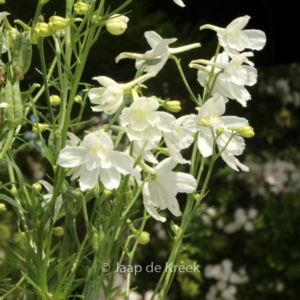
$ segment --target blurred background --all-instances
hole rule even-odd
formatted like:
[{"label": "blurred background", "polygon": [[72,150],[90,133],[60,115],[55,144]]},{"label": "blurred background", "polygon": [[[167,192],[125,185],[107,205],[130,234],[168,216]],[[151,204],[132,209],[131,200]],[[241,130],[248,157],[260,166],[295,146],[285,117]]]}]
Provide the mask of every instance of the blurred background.
[{"label": "blurred background", "polygon": [[[210,59],[214,55],[217,39],[215,33],[209,30],[199,31],[199,27],[208,23],[224,28],[235,18],[246,15],[252,16],[246,29],[258,29],[266,32],[267,44],[262,51],[256,52],[252,60],[258,70],[258,84],[247,88],[253,97],[246,108],[231,100],[225,114],[246,117],[255,130],[255,137],[246,140],[246,149],[240,160],[249,166],[250,173],[235,172],[227,167],[223,161],[218,162],[209,187],[213,187],[204,201],[205,206],[202,212],[193,222],[184,241],[185,249],[178,260],[187,265],[196,262],[201,265],[202,273],[178,273],[168,299],[217,299],[298,300],[300,292],[300,151],[299,125],[300,115],[300,65],[298,41],[299,37],[298,10],[292,1],[253,0],[249,1],[227,0],[212,0],[208,1],[184,0],[186,7],[182,9],[171,0],[136,0],[125,10],[130,20],[127,31],[121,36],[102,35],[89,58],[82,81],[93,85],[92,76],[108,76],[121,83],[131,81],[135,74],[134,60],[122,60],[116,65],[114,59],[121,52],[132,52],[143,53],[150,49],[144,37],[144,31],[154,30],[164,38],[178,38],[172,46],[177,47],[200,41],[202,47],[179,55],[183,69],[194,93],[201,94],[203,90],[197,80],[197,71],[188,67],[190,61],[196,59]],[[180,100],[183,108],[177,116],[195,112],[173,61],[169,61],[156,78],[147,81],[148,96],[154,94],[164,99]],[[164,265],[172,245],[169,235],[171,219],[176,224],[180,221],[168,214],[168,221],[163,224],[150,219],[146,229],[151,233],[151,242],[139,250],[136,263],[141,265],[156,264]],[[29,184],[43,178],[46,173],[51,172],[38,150],[33,146],[18,155],[17,160]],[[37,1],[7,0],[0,8],[11,13],[9,20],[20,19],[26,23],[31,20]],[[4,256],[1,243],[11,239],[16,229],[14,212],[9,210],[0,215],[0,258]],[[150,273],[139,273],[132,286],[138,286],[139,293],[136,299],[141,299],[155,286],[160,274]],[[39,58],[35,49],[31,69],[22,83],[24,89],[34,82],[41,83],[41,77],[33,68],[40,68]],[[62,16],[64,12],[64,0],[50,0],[43,11],[45,21],[55,13]],[[85,112],[85,119],[95,117],[94,122],[103,122],[104,116],[93,114],[88,105]],[[105,4],[115,8],[125,1],[120,0],[107,0]],[[6,182],[6,169],[0,165],[0,181]],[[24,134],[32,128],[24,126]],[[28,143],[35,138],[29,134]],[[49,51],[49,64],[53,54]],[[179,204],[184,208],[184,200]]]}]

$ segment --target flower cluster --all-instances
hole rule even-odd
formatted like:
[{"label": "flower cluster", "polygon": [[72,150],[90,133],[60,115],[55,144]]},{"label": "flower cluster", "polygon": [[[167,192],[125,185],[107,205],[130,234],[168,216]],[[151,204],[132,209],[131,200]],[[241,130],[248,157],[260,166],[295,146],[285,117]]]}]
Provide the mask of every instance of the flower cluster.
[{"label": "flower cluster", "polygon": [[[244,137],[251,137],[255,134],[245,118],[224,115],[228,98],[237,100],[244,106],[251,97],[245,86],[256,84],[257,72],[252,62],[248,58],[253,56],[252,52],[239,53],[245,49],[259,50],[265,45],[265,35],[259,30],[242,30],[250,18],[246,16],[235,20],[224,29],[209,24],[200,28],[214,29],[225,52],[219,53],[210,60],[198,59],[191,62],[189,66],[198,69],[198,81],[204,88],[203,98],[191,98],[198,104],[198,115],[192,114],[176,118],[168,112],[160,111],[160,107],[171,111],[175,109],[170,105],[174,102],[176,106],[175,111],[180,111],[180,101],[165,101],[154,96],[146,97],[142,94],[143,82],[155,76],[164,66],[170,57],[176,60],[175,54],[200,47],[199,43],[173,48],[168,45],[177,41],[176,38],[164,39],[153,31],[144,32],[151,49],[144,54],[124,52],[117,56],[116,61],[126,58],[135,59],[138,76],[130,83],[121,84],[105,76],[93,77],[103,86],[89,89],[88,96],[93,106],[92,111],[101,112],[114,116],[110,124],[102,131],[98,131],[87,134],[82,141],[71,134],[69,144],[59,153],[58,165],[69,169],[67,174],[73,180],[79,178],[79,186],[82,191],[93,189],[99,179],[107,190],[119,189],[122,175],[130,175],[129,183],[142,189],[145,209],[154,218],[161,221],[167,220],[156,211],[167,209],[176,217],[182,214],[176,197],[177,193],[195,193],[197,188],[197,182],[194,177],[195,173],[174,172],[173,170],[177,164],[191,164],[181,153],[196,141],[201,158],[212,157],[213,161],[220,156],[233,170],[249,171],[248,167],[240,162],[236,157],[242,154],[245,148]],[[124,152],[116,151],[109,129],[118,131],[127,136],[128,142]],[[105,23],[107,27],[112,26],[118,27],[121,16],[116,16]],[[180,6],[184,6],[183,1],[174,1]],[[159,159],[162,153],[168,158]],[[151,163],[155,166],[150,167],[147,163]]]}]

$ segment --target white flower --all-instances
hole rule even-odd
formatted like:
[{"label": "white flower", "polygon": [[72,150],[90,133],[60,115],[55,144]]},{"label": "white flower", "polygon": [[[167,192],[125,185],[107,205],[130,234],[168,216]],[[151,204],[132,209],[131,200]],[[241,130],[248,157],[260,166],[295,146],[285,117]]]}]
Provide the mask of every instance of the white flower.
[{"label": "white flower", "polygon": [[223,47],[228,54],[237,54],[247,48],[254,50],[261,50],[264,46],[266,42],[266,37],[264,32],[259,30],[242,30],[247,24],[250,18],[251,17],[247,16],[237,18],[230,23],[226,28],[222,28],[208,24],[199,28],[202,29],[211,29],[217,32],[217,37],[218,35],[220,45]]},{"label": "white flower", "polygon": [[185,7],[185,3],[184,5],[183,1],[179,0],[173,0],[175,3],[181,7]]},{"label": "white flower", "polygon": [[[233,59],[229,62],[229,57],[226,52],[217,55],[217,58],[213,57],[210,61],[204,60],[193,60],[189,66],[198,69],[198,82],[204,87],[207,83],[207,78],[210,74],[213,66],[214,68],[213,79],[218,74],[215,84],[212,90],[212,94],[219,93],[231,99],[235,99],[244,106],[246,106],[246,102],[251,99],[251,95],[244,86],[245,85],[253,86],[257,80],[257,70],[253,67],[253,63],[249,61],[247,57],[254,55],[250,52],[243,53],[232,57]],[[198,63],[207,64],[206,68],[196,63]],[[247,63],[249,65],[244,65],[243,63]]]},{"label": "white flower", "polygon": [[149,179],[147,183],[144,186],[143,190],[144,204],[147,211],[151,216],[157,220],[164,222],[166,219],[158,214],[155,208],[159,206],[160,210],[169,209],[172,214],[176,216],[180,216],[181,212],[179,206],[176,196],[178,192],[185,193],[191,193],[196,190],[196,182],[195,178],[191,175],[180,172],[174,172],[170,171],[178,164],[171,158],[166,158],[158,164],[155,168],[155,173],[154,178]]},{"label": "white flower", "polygon": [[[46,189],[48,193],[44,195],[43,196],[44,200],[46,200],[42,203],[42,207],[45,207],[50,201],[52,197],[53,193],[53,186],[47,182],[43,180],[39,180],[38,182],[43,185]],[[53,218],[53,222],[54,224],[56,220],[60,210],[63,204],[63,200],[61,195],[60,195],[56,198],[54,211]],[[48,220],[48,221],[46,224],[44,229],[45,229],[49,228],[50,222],[50,220]]]},{"label": "white flower", "polygon": [[113,80],[107,77],[103,76],[94,77],[93,79],[98,81],[103,87],[90,89],[88,95],[92,104],[97,104],[97,106],[93,107],[92,106],[92,110],[98,112],[103,111],[107,114],[112,114],[116,112],[121,105],[124,95],[124,90],[129,89],[135,85],[144,81],[156,75],[152,73],[150,74],[144,75],[128,83],[124,84],[119,84]]},{"label": "white flower", "polygon": [[166,62],[169,56],[169,54],[173,54],[183,52],[201,46],[200,43],[191,44],[186,46],[175,48],[169,48],[168,45],[176,41],[176,38],[168,39],[162,39],[156,32],[152,31],[145,32],[145,36],[148,42],[152,49],[152,50],[148,51],[144,54],[132,53],[125,52],[120,54],[116,57],[116,63],[121,59],[126,58],[130,58],[137,59],[136,66],[137,70],[140,66],[140,65],[146,61],[150,61],[148,67],[147,65],[143,72],[152,73],[158,73],[162,69]]},{"label": "white flower", "polygon": [[174,118],[171,114],[164,112],[158,112],[159,105],[158,101],[153,98],[141,97],[134,101],[129,108],[125,108],[122,112],[120,118],[122,126],[127,127],[127,134],[131,142],[132,141],[146,142],[145,141],[156,143],[161,139],[162,135],[162,131],[167,132],[171,132],[174,128]]},{"label": "white flower", "polygon": [[110,190],[118,188],[120,183],[120,174],[129,174],[132,172],[133,160],[128,154],[112,150],[114,147],[110,137],[106,132],[97,132],[88,134],[83,140],[81,144],[77,146],[67,146],[61,150],[57,163],[58,164],[66,168],[73,168],[66,174],[72,176],[71,179],[74,179],[80,177],[80,188],[83,192],[88,189],[92,189],[96,185],[99,175],[104,187]]},{"label": "white flower", "polygon": [[[198,147],[203,157],[208,157],[212,155],[213,151],[213,138],[212,129],[214,133],[219,127],[223,128],[224,132],[218,137],[216,141],[219,151],[223,149],[232,135],[232,130],[228,129],[228,127],[233,127],[237,128],[247,126],[248,122],[246,119],[233,116],[225,116],[221,117],[225,111],[225,105],[226,99],[219,94],[216,94],[206,102],[199,110],[198,115],[193,115],[183,124],[188,128],[194,132],[198,132]],[[228,165],[235,170],[238,171],[238,167],[245,171],[250,170],[247,166],[242,164],[236,159],[235,155],[241,155],[245,147],[244,139],[239,136],[234,136],[229,143],[226,148],[221,154],[221,156]],[[210,124],[211,128],[198,125],[199,120],[206,120],[207,123]]]},{"label": "white flower", "polygon": [[188,116],[185,116],[181,117],[175,121],[175,127],[173,131],[165,133],[163,133],[164,139],[170,154],[170,155],[176,162],[181,163],[190,163],[190,161],[186,161],[182,156],[180,152],[183,149],[185,149],[189,147],[194,141],[193,132],[189,129],[185,127],[182,126],[183,122],[188,118]]}]

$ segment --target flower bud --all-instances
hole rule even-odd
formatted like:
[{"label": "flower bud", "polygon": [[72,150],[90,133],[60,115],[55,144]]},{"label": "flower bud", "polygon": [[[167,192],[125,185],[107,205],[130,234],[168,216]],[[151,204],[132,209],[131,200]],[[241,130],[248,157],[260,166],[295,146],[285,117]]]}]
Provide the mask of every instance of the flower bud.
[{"label": "flower bud", "polygon": [[64,228],[60,226],[58,227],[53,228],[52,232],[54,235],[59,237],[64,235]]},{"label": "flower bud", "polygon": [[0,203],[0,213],[5,212],[6,211],[6,207],[4,203]]},{"label": "flower bud", "polygon": [[120,35],[124,33],[127,27],[127,23],[129,20],[129,18],[123,15],[119,15],[118,14],[111,16],[106,22],[106,27],[107,31],[113,35]]},{"label": "flower bud", "polygon": [[50,103],[52,106],[56,106],[60,105],[61,101],[61,98],[57,95],[51,95],[50,98]]},{"label": "flower bud", "polygon": [[212,128],[212,125],[206,120],[208,119],[202,118],[198,123],[198,125],[205,127]]},{"label": "flower bud", "polygon": [[37,190],[35,191],[40,192],[42,188],[41,186],[42,185],[38,183],[34,183],[32,186],[34,190]]},{"label": "flower bud", "polygon": [[240,135],[246,138],[250,138],[254,136],[255,134],[253,128],[254,127],[249,126],[246,126],[237,128],[233,127],[228,127],[228,129],[235,131]]},{"label": "flower bud", "polygon": [[77,2],[74,6],[74,12],[79,15],[85,15],[88,11],[90,7],[89,5],[83,2]]},{"label": "flower bud", "polygon": [[144,245],[148,244],[150,240],[150,234],[148,232],[144,231],[143,231],[140,236],[138,242],[139,244]]},{"label": "flower bud", "polygon": [[5,0],[0,0],[0,4],[5,4]]},{"label": "flower bud", "polygon": [[242,136],[246,138],[250,138],[254,136],[255,135],[253,127],[249,126],[245,126],[245,127],[240,128],[240,130],[238,130],[238,133]]},{"label": "flower bud", "polygon": [[224,130],[224,128],[223,127],[219,127],[216,129],[216,133],[218,137],[219,136],[223,134]]},{"label": "flower bud", "polygon": [[10,191],[12,195],[16,196],[18,193],[18,191],[16,187],[12,187]]},{"label": "flower bud", "polygon": [[75,100],[76,103],[82,104],[83,100],[82,102],[82,97],[80,95],[76,95],[74,100]]},{"label": "flower bud", "polygon": [[173,231],[176,236],[180,228],[178,225],[174,224],[171,225],[171,230]]},{"label": "flower bud", "polygon": [[50,16],[49,27],[50,27],[52,31],[65,29],[69,24],[69,19],[64,18],[57,16],[52,16],[51,18]]},{"label": "flower bud", "polygon": [[[38,128],[35,126],[32,127],[32,132],[35,133],[42,132],[49,128],[49,125],[40,123],[38,123]],[[39,131],[38,130],[39,127]]]},{"label": "flower bud", "polygon": [[47,37],[52,35],[53,33],[52,29],[50,27],[47,23],[41,22],[39,23],[37,23],[35,28],[34,30],[36,35],[42,37]]},{"label": "flower bud", "polygon": [[16,28],[11,28],[11,29],[7,31],[7,40],[9,47],[13,47],[13,46],[15,39],[19,32],[18,31]]},{"label": "flower bud", "polygon": [[166,101],[163,105],[165,109],[171,112],[175,112],[174,113],[181,111],[180,101],[174,100],[172,101]]}]

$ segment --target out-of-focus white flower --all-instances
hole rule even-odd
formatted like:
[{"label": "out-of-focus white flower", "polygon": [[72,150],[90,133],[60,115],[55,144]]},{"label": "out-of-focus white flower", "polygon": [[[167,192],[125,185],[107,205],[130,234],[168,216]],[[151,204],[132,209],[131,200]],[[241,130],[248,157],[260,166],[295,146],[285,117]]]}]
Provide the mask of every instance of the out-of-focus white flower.
[{"label": "out-of-focus white flower", "polygon": [[83,192],[88,189],[92,189],[96,184],[99,177],[100,176],[102,182],[105,187],[110,190],[118,188],[120,183],[120,174],[130,174],[133,169],[133,159],[127,154],[113,150],[114,146],[110,136],[106,132],[97,132],[88,134],[83,140],[81,144],[77,146],[67,146],[61,150],[57,163],[58,164],[66,168],[71,168],[71,170],[66,174],[72,176],[71,179],[75,179],[79,177],[80,188]]},{"label": "out-of-focus white flower", "polygon": [[[188,66],[198,69],[198,82],[204,87],[207,83],[207,78],[211,73],[212,67],[214,67],[213,78],[217,77],[212,90],[212,94],[219,93],[231,99],[235,99],[244,106],[246,106],[246,102],[251,99],[251,95],[244,86],[245,85],[251,86],[255,84],[257,80],[257,70],[253,67],[253,63],[249,61],[247,57],[252,56],[254,53],[248,52],[233,56],[233,60],[229,61],[228,53],[224,52],[217,55],[217,58],[213,57],[210,61],[200,59],[192,61]],[[205,64],[205,67],[198,64]],[[249,64],[247,66],[243,63]],[[214,83],[214,80],[210,81]]]},{"label": "out-of-focus white flower", "polygon": [[90,89],[88,95],[92,104],[98,104],[94,107],[92,107],[92,110],[98,112],[103,111],[107,114],[112,114],[116,112],[119,107],[120,107],[124,97],[124,91],[154,76],[155,76],[154,72],[142,76],[128,83],[124,84],[119,84],[112,79],[107,77],[103,76],[94,77],[93,79],[97,80],[103,87]]},{"label": "out-of-focus white flower", "polygon": [[176,162],[181,163],[190,163],[190,161],[185,160],[182,156],[180,152],[182,149],[186,149],[187,148],[192,144],[194,140],[193,133],[191,130],[186,127],[182,126],[183,122],[186,120],[188,116],[184,116],[175,120],[175,127],[173,131],[165,133],[163,133],[164,139],[165,142],[169,151],[170,155]]},{"label": "out-of-focus white flower", "polygon": [[217,32],[217,37],[218,35],[220,45],[223,47],[228,54],[237,54],[247,48],[254,50],[261,50],[264,46],[266,42],[266,36],[264,32],[259,30],[242,30],[247,24],[250,18],[251,17],[247,16],[240,17],[232,21],[226,28],[222,28],[212,25],[208,24],[200,27],[200,30],[205,29],[211,29]]},{"label": "out-of-focus white flower", "polygon": [[180,216],[181,214],[180,208],[178,202],[176,198],[177,193],[192,193],[196,188],[196,182],[195,178],[191,175],[180,172],[171,172],[177,164],[172,158],[166,158],[157,165],[154,170],[155,173],[151,179],[145,184],[143,189],[144,205],[147,211],[151,216],[157,220],[164,222],[166,219],[158,214],[155,207],[161,208],[159,210],[169,209],[172,214],[176,216]]},{"label": "out-of-focus white flower", "polygon": [[140,66],[140,65],[146,61],[149,61],[149,63],[144,70],[144,72],[151,73],[158,73],[162,69],[166,62],[170,54],[174,54],[190,50],[191,49],[196,48],[201,46],[200,43],[196,43],[176,48],[169,48],[168,45],[176,41],[176,38],[168,39],[162,39],[156,32],[152,31],[145,32],[145,36],[148,42],[152,49],[152,50],[148,51],[144,54],[132,53],[125,52],[120,54],[115,58],[117,63],[120,59],[127,58],[137,59],[136,66],[137,70]]},{"label": "out-of-focus white flower", "polygon": [[[53,186],[49,183],[43,180],[39,180],[38,182],[43,185],[46,189],[48,193],[44,195],[43,196],[44,200],[46,200],[42,203],[42,207],[45,207],[50,201],[52,197],[53,193]],[[56,220],[60,210],[63,204],[63,200],[61,195],[60,195],[56,198],[54,211],[53,218],[53,222],[54,224]],[[50,223],[50,220],[48,220],[48,221],[46,224],[44,229],[50,228],[49,227]]]},{"label": "out-of-focus white flower", "polygon": [[[214,133],[219,128],[223,128],[223,134],[218,137],[216,141],[219,151],[223,149],[232,135],[232,131],[227,128],[234,127],[243,127],[248,125],[248,121],[246,119],[233,116],[222,116],[225,111],[225,106],[226,98],[216,93],[213,97],[206,101],[199,111],[198,115],[191,115],[189,119],[183,124],[188,128],[194,132],[198,132],[198,147],[203,157],[208,157],[212,155],[213,149],[213,138],[212,129]],[[237,171],[239,171],[238,167],[244,171],[249,171],[249,168],[238,161],[235,156],[242,154],[245,147],[244,139],[239,136],[234,136],[230,141],[225,150],[221,154],[221,156],[226,163],[232,168]],[[200,120],[203,120],[207,122],[211,128],[199,125]]]},{"label": "out-of-focus white flower", "polygon": [[179,0],[173,0],[175,3],[181,7],[185,7],[185,3],[184,5],[183,1]]}]

